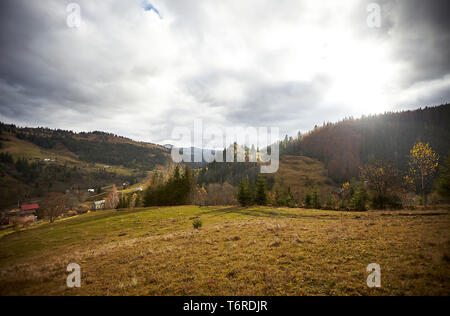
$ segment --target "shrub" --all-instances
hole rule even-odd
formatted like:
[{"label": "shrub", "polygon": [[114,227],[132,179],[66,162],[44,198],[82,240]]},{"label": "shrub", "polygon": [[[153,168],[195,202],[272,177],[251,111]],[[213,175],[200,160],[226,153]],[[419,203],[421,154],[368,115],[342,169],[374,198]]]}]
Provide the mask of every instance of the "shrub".
[{"label": "shrub", "polygon": [[416,204],[419,206],[423,206],[424,204],[424,200],[422,196],[417,196],[416,199]]},{"label": "shrub", "polygon": [[316,190],[314,190],[312,194],[312,206],[316,209],[320,209],[322,207],[320,199],[320,195],[318,191]]},{"label": "shrub", "polygon": [[297,202],[293,196],[291,191],[290,187],[289,187],[287,192],[281,194],[278,192],[276,192],[276,204],[279,206],[283,206],[291,208],[295,208],[297,206]]},{"label": "shrub", "polygon": [[403,208],[403,204],[401,198],[397,195],[391,195],[388,200],[388,206],[392,209],[394,209],[398,210]]},{"label": "shrub", "polygon": [[312,203],[312,197],[310,193],[308,192],[307,192],[304,198],[304,207],[307,208],[312,208],[313,204]]},{"label": "shrub", "polygon": [[339,209],[342,210],[347,210],[347,202],[343,199],[342,199],[339,204]]},{"label": "shrub", "polygon": [[358,188],[350,201],[350,209],[354,211],[366,211],[366,205],[368,197],[366,190],[363,188]]},{"label": "shrub", "polygon": [[402,202],[399,196],[397,195],[384,195],[375,194],[371,199],[371,207],[375,209],[383,209],[387,208],[394,209],[400,209],[403,207]]},{"label": "shrub", "polygon": [[326,205],[325,203],[325,208],[329,210],[334,210],[336,206],[336,201],[335,197],[331,194],[329,194],[327,198]]},{"label": "shrub", "polygon": [[193,221],[193,225],[194,229],[200,229],[202,226],[202,221],[198,219],[196,219]]}]

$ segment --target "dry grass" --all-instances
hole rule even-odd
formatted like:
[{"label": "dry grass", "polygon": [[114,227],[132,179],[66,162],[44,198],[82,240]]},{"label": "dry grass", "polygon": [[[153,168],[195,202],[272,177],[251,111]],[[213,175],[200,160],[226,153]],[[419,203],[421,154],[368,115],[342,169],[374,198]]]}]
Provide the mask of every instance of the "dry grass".
[{"label": "dry grass", "polygon": [[286,155],[281,157],[280,166],[279,170],[275,175],[275,190],[285,191],[289,186],[292,192],[297,199],[302,199],[307,192],[317,187],[322,194],[322,198],[325,199],[328,194],[338,186],[333,184],[333,181],[328,176],[328,172],[320,161],[315,159],[303,156],[294,156]]},{"label": "dry grass", "polygon": [[[422,212],[418,213],[398,212],[343,213],[325,211],[227,207],[217,208],[176,207],[171,208],[118,212],[111,211],[82,216],[50,225],[44,225],[0,238],[0,295],[7,295],[229,295],[450,295],[450,255],[449,214],[445,211]],[[69,290],[65,285],[67,263],[79,263],[82,269],[82,288]],[[366,266],[371,263],[379,263],[382,269],[382,289],[369,289],[366,285]],[[190,218],[199,216],[204,224],[200,230],[193,230]]]}]

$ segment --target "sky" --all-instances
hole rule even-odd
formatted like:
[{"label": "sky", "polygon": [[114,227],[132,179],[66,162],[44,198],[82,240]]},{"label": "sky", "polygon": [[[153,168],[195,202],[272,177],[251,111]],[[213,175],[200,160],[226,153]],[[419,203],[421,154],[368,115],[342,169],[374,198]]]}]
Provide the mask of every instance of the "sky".
[{"label": "sky", "polygon": [[[450,0],[385,0],[376,2],[360,0],[230,0],[222,1],[200,0],[106,0],[102,1],[82,0],[75,1],[53,0],[32,1],[24,0],[1,0],[0,8],[0,121],[25,126],[41,126],[79,131],[99,130],[154,143],[183,145],[170,137],[174,127],[191,127],[194,120],[202,120],[209,128],[246,127],[278,127],[281,134],[296,135],[298,131],[305,132],[324,122],[332,122],[348,117],[411,109],[442,104],[450,101]],[[371,2],[380,9],[380,25],[369,23],[377,12],[367,10]],[[70,3],[79,4],[81,19],[75,19]]]}]

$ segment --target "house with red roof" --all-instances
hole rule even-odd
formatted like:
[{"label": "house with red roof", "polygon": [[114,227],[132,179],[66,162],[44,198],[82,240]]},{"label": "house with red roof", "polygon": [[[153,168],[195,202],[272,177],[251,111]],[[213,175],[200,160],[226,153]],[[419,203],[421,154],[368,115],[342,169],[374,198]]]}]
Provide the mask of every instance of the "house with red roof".
[{"label": "house with red roof", "polygon": [[24,211],[36,210],[39,209],[39,205],[37,203],[35,204],[25,204],[21,206],[21,210]]},{"label": "house with red roof", "polygon": [[20,209],[21,211],[21,215],[27,215],[36,214],[37,210],[39,209],[39,205],[36,203],[32,204],[26,204],[22,205]]}]

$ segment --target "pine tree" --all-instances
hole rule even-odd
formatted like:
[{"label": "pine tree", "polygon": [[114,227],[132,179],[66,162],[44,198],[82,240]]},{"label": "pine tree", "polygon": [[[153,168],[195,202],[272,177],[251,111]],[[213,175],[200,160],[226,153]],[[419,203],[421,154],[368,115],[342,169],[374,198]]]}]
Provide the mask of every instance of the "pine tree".
[{"label": "pine tree", "polygon": [[446,198],[450,198],[450,155],[448,155],[444,162],[440,167],[440,176],[438,182],[438,192],[441,196]]},{"label": "pine tree", "polygon": [[257,205],[267,205],[268,199],[267,192],[267,188],[266,179],[261,175],[259,175],[257,179],[256,186],[256,197],[255,201]]},{"label": "pine tree", "polygon": [[320,196],[318,190],[316,190],[318,189],[314,190],[312,194],[311,199],[312,206],[316,209],[320,209],[322,205],[321,206]]},{"label": "pine tree", "polygon": [[354,211],[366,211],[366,204],[368,199],[368,195],[366,191],[363,187],[359,187],[353,196],[350,201],[350,209]]},{"label": "pine tree", "polygon": [[311,196],[310,192],[307,192],[304,199],[304,204],[305,208],[312,208],[313,206],[312,200],[312,196]]},{"label": "pine tree", "polygon": [[332,194],[329,194],[325,205],[325,208],[329,210],[334,210],[336,206],[336,200]]},{"label": "pine tree", "polygon": [[11,155],[7,152],[5,153],[0,153],[0,162],[11,164],[13,163],[13,159]]},{"label": "pine tree", "polygon": [[238,200],[241,206],[247,206],[251,204],[252,203],[251,198],[251,194],[250,187],[247,180],[243,179],[239,187],[238,196]]},{"label": "pine tree", "polygon": [[183,204],[190,204],[191,202],[191,196],[193,192],[194,186],[194,182],[192,172],[189,166],[187,165],[186,165],[184,174],[182,180],[182,184],[183,188],[182,190],[183,198],[182,196]]},{"label": "pine tree", "polygon": [[296,207],[297,202],[296,201],[294,198],[293,194],[292,193],[290,185],[288,188],[287,194],[286,203],[288,207],[292,208]]}]

